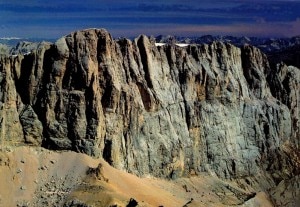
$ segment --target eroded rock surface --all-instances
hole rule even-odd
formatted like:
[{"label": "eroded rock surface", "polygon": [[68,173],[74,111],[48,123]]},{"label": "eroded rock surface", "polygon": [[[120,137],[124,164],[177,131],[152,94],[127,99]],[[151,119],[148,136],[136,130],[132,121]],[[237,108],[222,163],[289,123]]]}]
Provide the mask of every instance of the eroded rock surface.
[{"label": "eroded rock surface", "polygon": [[149,175],[167,178],[174,178],[207,172],[214,176],[227,179],[243,179],[249,176],[253,182],[245,185],[256,186],[256,190],[266,190],[299,175],[299,101],[299,69],[291,66],[280,65],[276,68],[271,68],[265,55],[256,48],[245,44],[241,49],[226,43],[214,42],[209,45],[190,45],[184,48],[173,45],[156,46],[152,39],[142,35],[133,41],[122,39],[115,41],[108,32],[102,29],[92,29],[72,33],[62,38],[52,45],[47,43],[41,44],[30,54],[13,57],[1,56],[0,67],[1,142],[11,146],[20,141],[53,149],[73,150],[98,157],[102,157],[113,166],[141,176]]}]

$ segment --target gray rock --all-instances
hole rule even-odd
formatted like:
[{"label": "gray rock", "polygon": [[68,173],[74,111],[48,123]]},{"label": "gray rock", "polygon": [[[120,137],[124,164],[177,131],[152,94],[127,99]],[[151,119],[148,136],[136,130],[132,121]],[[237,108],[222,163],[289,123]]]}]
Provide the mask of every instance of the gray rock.
[{"label": "gray rock", "polygon": [[154,41],[143,35],[132,41],[126,39],[114,40],[108,32],[102,29],[91,29],[72,33],[60,39],[53,45],[45,44],[41,45],[29,55],[13,57],[1,57],[0,74],[0,100],[2,117],[6,117],[1,126],[5,136],[1,139],[7,142],[24,141],[44,146],[51,149],[70,149],[98,157],[102,156],[113,166],[141,176],[150,175],[176,179],[177,177],[204,172],[226,179],[242,179],[246,177],[255,178],[253,183],[259,191],[274,187],[284,180],[286,182],[299,173],[299,154],[295,153],[299,146],[299,69],[294,67],[280,66],[276,69],[270,67],[266,56],[257,48],[247,45],[240,49],[230,44],[218,42],[200,45],[190,45],[184,48],[174,45],[155,46]]},{"label": "gray rock", "polygon": [[40,122],[36,114],[30,105],[26,105],[23,109],[20,114],[20,120],[23,130],[25,142],[39,146],[40,146],[42,142],[43,134],[42,136],[43,128],[42,123]]},{"label": "gray rock", "polygon": [[9,50],[10,50],[9,46],[4,44],[0,43],[0,55],[9,55]]}]

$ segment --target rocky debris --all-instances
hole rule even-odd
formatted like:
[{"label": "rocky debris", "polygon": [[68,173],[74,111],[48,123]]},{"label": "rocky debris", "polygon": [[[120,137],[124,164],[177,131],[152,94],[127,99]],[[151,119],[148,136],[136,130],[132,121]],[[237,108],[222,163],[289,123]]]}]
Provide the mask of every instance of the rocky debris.
[{"label": "rocky debris", "polygon": [[26,201],[21,201],[19,202],[18,202],[16,206],[19,207],[30,207],[30,205],[31,207],[30,202]]},{"label": "rocky debris", "polygon": [[[28,206],[32,207],[39,206],[62,206],[71,192],[80,185],[86,177],[86,172],[88,168],[88,165],[85,160],[87,157],[86,155],[73,152],[65,152],[57,153],[43,149],[43,148],[28,146],[22,147],[14,147],[11,152],[0,152],[0,160],[3,160],[0,165],[0,191],[2,206]],[[93,166],[91,161],[89,164]],[[50,163],[54,160],[53,164]]]},{"label": "rocky debris", "polygon": [[130,199],[126,207],[137,207],[138,206],[138,202],[133,198],[130,198]]},{"label": "rocky debris", "polygon": [[60,180],[52,179],[45,183],[39,185],[39,187],[36,191],[35,196],[36,197],[35,201],[35,205],[38,206],[44,205],[46,204],[50,206],[60,206],[66,199],[68,195],[71,191],[77,184],[76,181],[73,185],[67,184],[66,185],[65,180]]},{"label": "rocky debris", "polygon": [[0,166],[9,166],[10,160],[9,162],[9,157],[5,154],[7,153],[3,153],[1,149],[0,151]]},{"label": "rocky debris", "polygon": [[266,56],[258,49],[247,44],[240,49],[228,43],[216,42],[208,44],[179,47],[173,44],[160,46],[155,46],[155,40],[142,35],[132,41],[125,39],[113,40],[110,34],[104,29],[90,29],[72,33],[60,39],[54,44],[41,44],[29,54],[12,57],[0,56],[0,120],[1,142],[3,146],[27,143],[57,150],[73,150],[97,157],[103,157],[113,166],[141,176],[149,175],[173,179],[205,172],[223,179],[239,179],[256,176],[258,180],[252,181],[258,190],[264,191],[299,174],[299,166],[289,160],[299,160],[298,154],[286,149],[299,149],[299,69],[294,67],[280,66],[276,69],[269,64]]},{"label": "rocky debris", "polygon": [[295,206],[299,205],[300,199],[300,190],[299,192],[300,184],[300,177],[298,176],[297,176],[288,181],[282,180],[276,188],[272,189],[270,193],[272,196],[270,197],[274,200],[272,201],[279,206]]},{"label": "rocky debris", "polygon": [[191,192],[188,188],[186,184],[185,184],[182,186],[185,191],[187,192]]},{"label": "rocky debris", "polygon": [[193,200],[193,199],[192,197],[185,205],[182,206],[184,207],[188,207],[190,203],[191,204]]},{"label": "rocky debris", "polygon": [[[101,207],[114,206],[126,206],[130,203],[136,205],[134,201],[138,202],[138,206],[182,206],[193,197],[193,201],[187,206],[226,206],[230,202],[234,204],[242,203],[245,195],[251,195],[251,191],[242,189],[236,186],[234,182],[229,181],[225,182],[215,177],[199,175],[192,178],[179,178],[176,180],[166,180],[155,178],[140,178],[131,174],[113,168],[107,164],[104,160],[94,159],[83,154],[72,152],[55,152],[46,150],[36,147],[15,147],[12,152],[6,153],[10,160],[9,166],[0,166],[0,202],[2,206],[26,206],[30,207],[49,206],[97,206]],[[91,179],[90,175],[85,176],[88,169],[96,169],[100,162],[102,165],[102,172],[103,176],[109,178],[109,183],[103,180]],[[49,165],[47,169],[40,171],[35,169],[46,164],[49,164],[51,160],[56,160],[54,164]],[[246,201],[247,204],[260,202],[256,195],[251,199]],[[22,173],[18,174],[15,173],[19,167],[22,167]],[[26,163],[19,163],[20,158],[26,159]],[[182,185],[185,185],[189,192],[185,192]]]},{"label": "rocky debris", "polygon": [[74,200],[69,201],[62,206],[64,207],[91,207],[91,206],[81,202],[82,201],[80,201],[76,199]]},{"label": "rocky debris", "polygon": [[98,180],[102,180],[106,182],[110,182],[109,181],[104,175],[103,171],[103,167],[101,163],[99,163],[99,165],[95,168],[89,168],[87,172],[87,174],[91,176],[96,178]]}]

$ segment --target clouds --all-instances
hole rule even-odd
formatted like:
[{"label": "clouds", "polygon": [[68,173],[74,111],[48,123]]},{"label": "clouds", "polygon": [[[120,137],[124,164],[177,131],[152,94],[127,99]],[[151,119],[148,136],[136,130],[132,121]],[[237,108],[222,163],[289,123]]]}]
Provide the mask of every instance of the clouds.
[{"label": "clouds", "polygon": [[298,25],[300,6],[300,1],[268,1],[243,0],[245,1],[229,0],[203,1],[200,2],[188,0],[184,1],[174,0],[165,1],[157,0],[152,1],[148,0],[135,1],[107,0],[102,1],[96,0],[86,0],[82,5],[82,1],[58,0],[47,1],[35,0],[32,1],[26,0],[21,1],[14,0],[7,2],[0,2],[0,16],[1,20],[0,36],[15,36],[30,37],[34,36],[57,37],[61,36],[74,30],[91,27],[105,27],[115,36],[136,36],[141,33],[145,33],[151,35],[164,34],[187,35],[221,34],[244,35],[252,36],[257,35],[288,36],[299,32],[295,25]]}]

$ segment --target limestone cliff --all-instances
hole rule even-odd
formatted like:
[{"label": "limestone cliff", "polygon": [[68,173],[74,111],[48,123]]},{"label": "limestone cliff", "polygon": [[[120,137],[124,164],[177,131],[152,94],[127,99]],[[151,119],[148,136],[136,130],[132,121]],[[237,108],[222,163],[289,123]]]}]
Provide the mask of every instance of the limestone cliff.
[{"label": "limestone cliff", "polygon": [[290,66],[280,65],[276,68],[271,68],[265,55],[258,49],[248,45],[238,48],[232,45],[216,42],[209,45],[191,45],[184,47],[173,45],[156,46],[154,41],[143,35],[132,41],[126,39],[114,40],[108,32],[102,29],[91,29],[76,32],[61,38],[54,44],[42,43],[31,54],[6,57],[2,56],[0,62],[0,91],[1,141],[2,145],[14,145],[19,142],[42,146],[51,149],[74,150],[98,157],[102,157],[113,166],[141,176],[149,175],[168,178],[196,175],[203,172],[227,179],[238,179],[244,187],[251,186],[263,190],[271,188],[296,176],[298,180],[300,170],[299,155],[299,104],[300,69]]}]

